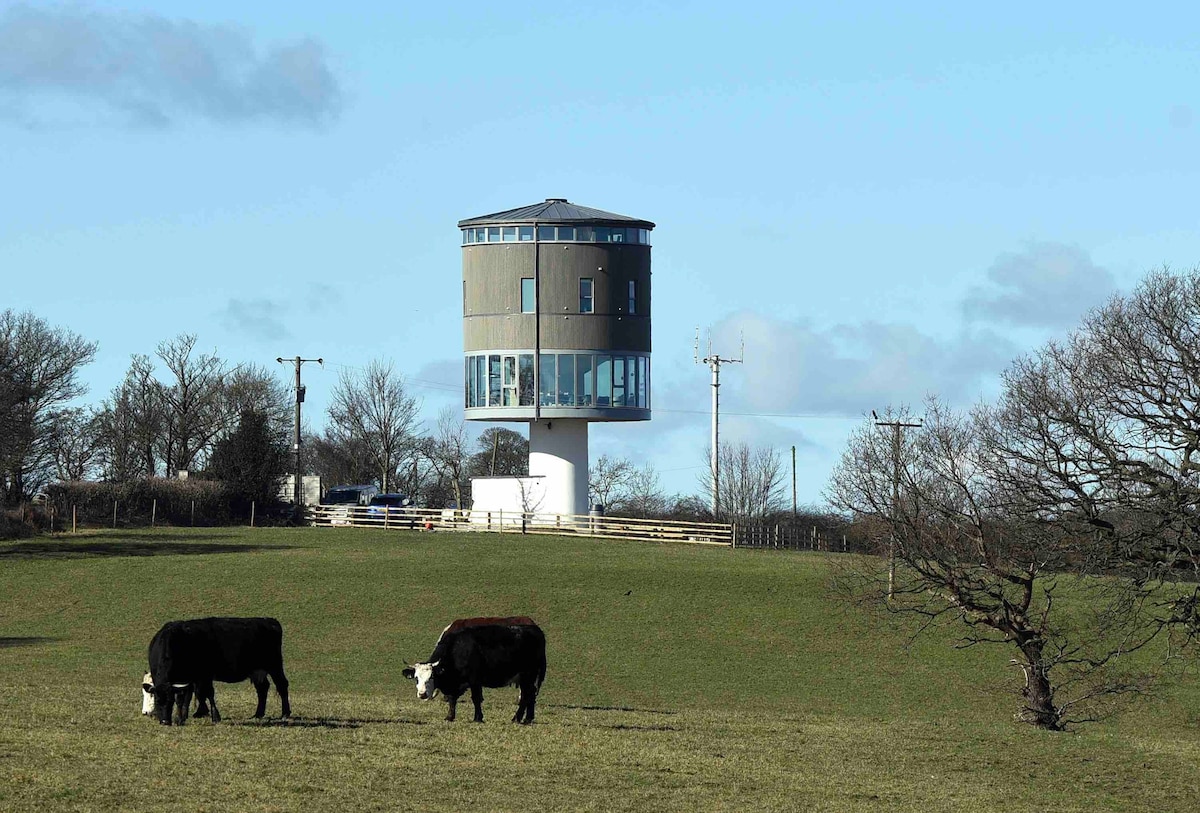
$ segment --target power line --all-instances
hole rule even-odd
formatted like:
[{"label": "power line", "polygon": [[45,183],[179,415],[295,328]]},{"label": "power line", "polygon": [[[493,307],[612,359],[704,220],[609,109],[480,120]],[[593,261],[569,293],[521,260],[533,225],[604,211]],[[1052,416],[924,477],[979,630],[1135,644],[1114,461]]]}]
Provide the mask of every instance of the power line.
[{"label": "power line", "polygon": [[[405,384],[412,384],[426,388],[457,392],[461,390],[461,384],[452,384],[408,377],[401,374],[401,378]],[[330,362],[328,366],[335,368],[360,372],[364,372],[368,368],[357,365],[350,365]]]},{"label": "power line", "polygon": [[[862,420],[862,415],[840,415],[824,413],[773,413],[751,412],[733,412],[726,410],[721,413],[728,416],[812,419],[853,420]],[[678,414],[710,414],[710,411],[653,407],[653,412],[662,412]]]}]

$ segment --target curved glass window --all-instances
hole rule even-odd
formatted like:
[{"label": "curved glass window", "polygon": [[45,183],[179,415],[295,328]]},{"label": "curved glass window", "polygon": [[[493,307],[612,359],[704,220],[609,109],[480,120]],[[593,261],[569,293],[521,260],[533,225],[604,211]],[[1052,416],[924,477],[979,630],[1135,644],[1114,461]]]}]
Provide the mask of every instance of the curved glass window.
[{"label": "curved glass window", "polygon": [[553,406],[556,402],[555,394],[556,370],[556,356],[552,354],[541,354],[539,365],[539,402],[541,406]]},{"label": "curved glass window", "polygon": [[576,372],[575,401],[575,406],[588,407],[592,405],[593,399],[594,380],[592,373],[592,356],[588,354],[576,354],[575,359]]},{"label": "curved glass window", "polygon": [[520,354],[519,359],[519,406],[532,406],[534,402],[534,367],[532,354]]},{"label": "curved glass window", "polygon": [[[536,229],[536,240],[543,242],[583,242],[649,244],[650,230],[646,229],[587,225],[572,226],[560,225],[538,225]],[[462,228],[462,241],[464,245],[483,243],[534,241],[536,228],[529,226],[495,226]]]},{"label": "curved glass window", "polygon": [[612,399],[612,357],[608,355],[596,355],[596,362],[597,375],[596,380],[596,406],[601,407],[613,406]]},{"label": "curved glass window", "polygon": [[[537,362],[538,371],[536,396],[540,405],[546,407],[618,408],[648,409],[650,405],[650,359],[648,355],[619,355],[596,353],[550,352],[541,354]],[[534,353],[504,352],[500,353],[468,355],[465,359],[465,407],[532,407],[535,398]]]},{"label": "curved glass window", "polygon": [[487,404],[490,406],[500,406],[500,355],[490,355],[488,358],[488,399]]}]

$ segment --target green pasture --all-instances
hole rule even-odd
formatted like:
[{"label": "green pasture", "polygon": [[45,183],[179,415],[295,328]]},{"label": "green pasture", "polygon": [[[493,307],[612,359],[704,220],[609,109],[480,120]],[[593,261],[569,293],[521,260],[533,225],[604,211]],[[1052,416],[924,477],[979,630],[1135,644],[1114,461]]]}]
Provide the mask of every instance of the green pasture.
[{"label": "green pasture", "polygon": [[[1187,672],[1115,720],[1061,735],[1014,723],[1020,677],[1002,648],[952,649],[953,631],[945,628],[909,644],[903,631],[882,626],[832,599],[827,585],[836,555],[534,537],[314,528],[102,532],[0,544],[0,811],[478,810],[1191,811],[1200,810],[1200,686]],[[270,615],[281,619],[294,718],[282,722],[273,690],[265,722],[253,722],[254,693],[250,684],[216,685],[224,722],[164,728],[139,715],[148,640],[164,621],[206,615]],[[425,659],[443,627],[458,616],[520,614],[534,617],[547,633],[549,668],[533,727],[511,725],[517,689],[486,690],[483,726],[470,723],[469,702],[456,723],[444,723],[444,703],[417,701],[412,684],[399,676],[404,662]]]}]

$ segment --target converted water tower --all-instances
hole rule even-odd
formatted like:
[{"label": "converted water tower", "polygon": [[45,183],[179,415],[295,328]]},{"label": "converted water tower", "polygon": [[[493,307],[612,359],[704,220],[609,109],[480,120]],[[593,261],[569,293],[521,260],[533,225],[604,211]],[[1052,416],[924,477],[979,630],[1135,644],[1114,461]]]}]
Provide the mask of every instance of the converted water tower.
[{"label": "converted water tower", "polygon": [[462,232],[465,378],[465,417],[470,420],[527,422],[530,426],[530,482],[540,489],[536,503],[523,509],[554,514],[587,514],[588,423],[592,421],[643,421],[651,418],[651,264],[649,235],[655,223],[569,203],[566,199],[549,199],[541,203],[459,221]]}]

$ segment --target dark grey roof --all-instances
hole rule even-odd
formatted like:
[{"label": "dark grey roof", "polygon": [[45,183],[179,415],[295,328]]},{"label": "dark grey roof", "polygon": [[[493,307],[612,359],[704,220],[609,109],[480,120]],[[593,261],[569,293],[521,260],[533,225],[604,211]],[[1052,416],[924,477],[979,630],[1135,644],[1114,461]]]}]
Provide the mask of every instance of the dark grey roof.
[{"label": "dark grey roof", "polygon": [[459,227],[483,225],[526,223],[561,223],[582,222],[652,229],[656,226],[653,222],[570,203],[564,199],[552,198],[540,203],[462,220],[458,222]]}]

